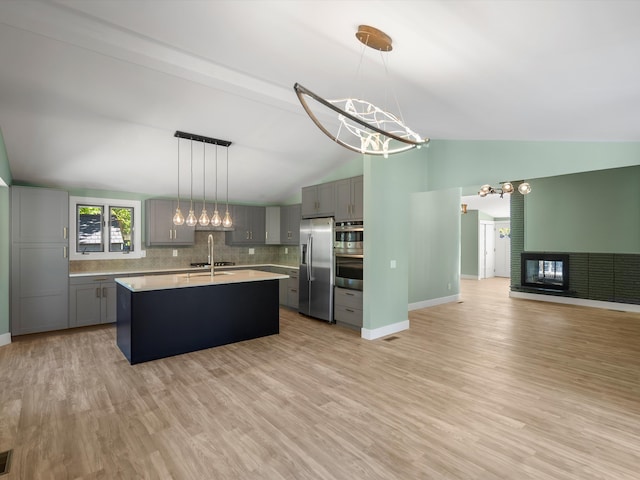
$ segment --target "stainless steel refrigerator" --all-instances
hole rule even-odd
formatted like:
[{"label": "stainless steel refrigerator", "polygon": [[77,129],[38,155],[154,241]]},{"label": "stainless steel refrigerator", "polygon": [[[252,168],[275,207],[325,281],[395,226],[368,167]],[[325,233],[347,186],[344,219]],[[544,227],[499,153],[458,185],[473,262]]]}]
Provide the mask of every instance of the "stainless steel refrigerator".
[{"label": "stainless steel refrigerator", "polygon": [[334,256],[333,250],[334,234],[334,221],[332,217],[325,218],[303,219],[300,224],[300,243],[299,298],[299,312],[312,317],[333,322]]}]

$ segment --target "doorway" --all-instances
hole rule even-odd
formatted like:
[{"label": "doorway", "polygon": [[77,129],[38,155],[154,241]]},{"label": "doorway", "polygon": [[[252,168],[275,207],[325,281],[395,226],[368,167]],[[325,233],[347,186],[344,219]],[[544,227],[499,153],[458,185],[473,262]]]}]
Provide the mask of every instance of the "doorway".
[{"label": "doorway", "polygon": [[511,249],[510,226],[510,221],[497,221],[495,224],[495,276],[500,277],[510,277],[511,265]]},{"label": "doorway", "polygon": [[495,276],[495,223],[492,221],[480,221],[479,230],[479,264],[480,278],[491,278]]}]

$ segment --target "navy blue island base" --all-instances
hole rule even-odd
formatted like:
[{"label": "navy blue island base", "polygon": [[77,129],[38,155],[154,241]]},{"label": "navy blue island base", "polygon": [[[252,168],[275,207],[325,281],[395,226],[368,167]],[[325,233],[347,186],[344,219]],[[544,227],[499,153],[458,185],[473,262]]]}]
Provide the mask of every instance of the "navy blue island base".
[{"label": "navy blue island base", "polygon": [[210,285],[134,292],[121,285],[117,284],[117,345],[130,363],[134,364],[279,333],[279,280],[266,280],[253,282]]}]

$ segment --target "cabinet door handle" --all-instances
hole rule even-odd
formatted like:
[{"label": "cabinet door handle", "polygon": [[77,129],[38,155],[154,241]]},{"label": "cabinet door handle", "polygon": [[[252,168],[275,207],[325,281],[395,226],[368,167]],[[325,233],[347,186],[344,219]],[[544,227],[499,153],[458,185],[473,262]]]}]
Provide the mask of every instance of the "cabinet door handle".
[{"label": "cabinet door handle", "polygon": [[345,292],[345,295],[350,296],[354,296],[354,294],[352,293]]},{"label": "cabinet door handle", "polygon": [[107,292],[106,287],[103,287],[102,290],[102,297],[106,298],[107,296]]},{"label": "cabinet door handle", "polygon": [[96,297],[99,298],[101,297],[101,291],[100,287],[97,287],[96,290]]},{"label": "cabinet door handle", "polygon": [[174,228],[173,231],[173,239],[176,240],[177,240],[177,228]]},{"label": "cabinet door handle", "polygon": [[63,258],[68,258],[68,248],[69,247],[65,246],[63,248]]},{"label": "cabinet door handle", "polygon": [[346,311],[350,313],[355,313],[355,311],[351,309],[347,308],[345,308]]},{"label": "cabinet door handle", "polygon": [[63,239],[67,239],[68,237],[68,231],[67,227],[63,227]]},{"label": "cabinet door handle", "polygon": [[173,229],[170,229],[169,233],[170,232],[169,238],[170,236],[170,240],[173,239]]}]

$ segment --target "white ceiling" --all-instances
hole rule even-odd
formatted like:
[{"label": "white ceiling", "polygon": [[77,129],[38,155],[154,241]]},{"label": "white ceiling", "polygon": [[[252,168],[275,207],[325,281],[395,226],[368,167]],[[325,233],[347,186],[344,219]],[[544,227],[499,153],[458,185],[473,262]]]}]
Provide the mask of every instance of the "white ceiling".
[{"label": "white ceiling", "polygon": [[[172,134],[178,130],[230,140],[230,198],[239,202],[278,203],[297,193],[302,185],[311,184],[355,156],[326,138],[304,113],[292,88],[296,81],[326,98],[337,98],[365,91],[356,73],[369,78],[364,96],[374,103],[385,104],[379,96],[390,82],[407,125],[424,136],[440,139],[560,140],[640,140],[640,27],[640,2],[628,1],[358,1],[103,1],[68,0],[48,1],[0,1],[0,122],[14,180],[55,186],[94,188],[157,195],[176,195],[176,141]],[[354,36],[358,24],[370,24],[391,35],[395,49],[388,55],[389,76],[385,75],[377,51],[364,52]],[[182,144],[183,180],[188,176],[188,144]],[[200,161],[203,151],[198,143],[194,157]]]}]

